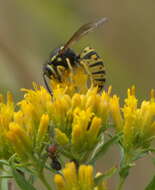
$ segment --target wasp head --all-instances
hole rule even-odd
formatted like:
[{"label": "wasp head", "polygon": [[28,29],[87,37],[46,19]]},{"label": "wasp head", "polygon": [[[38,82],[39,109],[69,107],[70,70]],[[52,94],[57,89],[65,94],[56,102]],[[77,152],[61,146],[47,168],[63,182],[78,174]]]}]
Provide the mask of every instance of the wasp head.
[{"label": "wasp head", "polygon": [[75,63],[76,59],[76,54],[70,49],[68,49],[63,53],[61,55],[60,50],[63,48],[61,47],[60,47],[51,52],[51,53],[47,62],[43,67],[43,71],[46,76],[51,79],[52,78],[56,79],[59,82],[63,81],[62,80],[63,71],[69,69],[68,60],[72,67]]},{"label": "wasp head", "polygon": [[59,52],[61,51],[63,47],[60,47],[51,52],[51,53],[48,60],[47,61],[43,66],[43,78],[47,89],[52,96],[52,91],[49,86],[47,81],[46,77],[50,79],[54,79],[59,82],[62,82],[63,80],[64,71],[67,71],[74,66],[77,61],[77,57],[75,53],[70,49],[68,49],[64,52],[63,53]]}]

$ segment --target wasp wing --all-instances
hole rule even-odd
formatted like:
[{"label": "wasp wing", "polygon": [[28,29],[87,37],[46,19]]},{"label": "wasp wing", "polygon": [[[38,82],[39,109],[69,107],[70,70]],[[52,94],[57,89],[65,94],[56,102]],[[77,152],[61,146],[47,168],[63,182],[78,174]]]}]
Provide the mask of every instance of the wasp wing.
[{"label": "wasp wing", "polygon": [[65,52],[65,50],[66,50],[74,43],[80,39],[85,35],[90,32],[93,31],[100,26],[105,23],[108,19],[105,17],[103,18],[102,18],[96,21],[88,23],[80,27],[67,42],[60,51],[59,53],[61,54]]}]

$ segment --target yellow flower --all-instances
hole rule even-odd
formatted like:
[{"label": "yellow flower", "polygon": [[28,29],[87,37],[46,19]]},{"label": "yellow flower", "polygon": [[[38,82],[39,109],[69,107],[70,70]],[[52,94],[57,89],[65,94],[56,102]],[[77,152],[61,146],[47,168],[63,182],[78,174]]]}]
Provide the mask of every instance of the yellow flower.
[{"label": "yellow flower", "polygon": [[69,143],[69,139],[66,134],[61,131],[60,129],[56,128],[55,129],[55,139],[58,144],[63,146]]},{"label": "yellow flower", "polygon": [[[97,185],[95,184],[94,179],[94,170],[92,166],[88,165],[80,165],[79,168],[76,168],[75,164],[72,162],[68,163],[67,163],[65,167],[62,171],[62,175],[58,174],[57,173],[54,177],[54,181],[58,190],[107,190],[106,182],[101,180],[99,184]],[[98,176],[97,174],[96,176]],[[101,173],[100,174],[101,176]]]},{"label": "yellow flower", "polygon": [[[19,108],[15,113],[13,99],[11,93],[7,93],[7,100],[5,104],[3,100],[4,99],[2,95],[0,97],[0,131],[1,129],[0,138],[0,157],[8,159],[15,152],[22,158],[28,159],[28,155],[32,154],[32,146],[33,148],[33,152],[39,151],[43,146],[45,146],[44,142],[47,142],[49,139],[48,133],[49,119],[49,115],[44,113],[47,113],[49,109],[49,104],[52,104],[51,97],[43,87],[39,89],[35,86],[35,91],[31,90],[27,90],[27,93],[22,101],[17,105],[20,105]],[[45,98],[45,104],[43,103]]]},{"label": "yellow flower", "polygon": [[88,79],[88,75],[86,75],[84,71],[81,67],[78,67],[71,72],[65,72],[63,71],[62,77],[62,82],[60,83],[53,78],[51,81],[51,86],[54,97],[58,97],[60,93],[61,94],[64,93],[72,96],[74,94],[77,92],[80,93],[86,93],[88,89],[87,83]]},{"label": "yellow flower", "polygon": [[[73,115],[74,111],[77,107],[84,110],[90,109],[94,114],[102,119],[102,124],[105,125],[107,124],[110,110],[110,94],[105,92],[105,90],[102,94],[98,94],[97,89],[98,88],[90,88],[86,94],[75,93],[73,96],[71,96],[62,93],[61,95],[55,97],[54,95],[54,99],[53,103],[51,106],[51,112],[50,112],[54,121],[54,125],[64,131],[65,131],[65,127],[66,128],[70,129],[69,120],[71,123]],[[63,130],[62,128],[63,126]]]},{"label": "yellow flower", "polygon": [[47,114],[43,114],[40,120],[40,122],[37,133],[36,138],[36,145],[38,148],[38,149],[42,148],[43,144],[42,143],[47,140],[45,140],[48,135],[49,137],[48,133],[49,121],[49,116]]},{"label": "yellow flower", "polygon": [[14,106],[13,98],[12,94],[8,92],[7,95],[7,99],[5,104],[4,99],[4,98],[1,94],[0,97],[0,158],[8,158],[13,154],[13,150],[12,149],[9,145],[9,143],[5,136],[9,129],[9,123],[13,121],[14,109],[15,109]]},{"label": "yellow flower", "polygon": [[59,97],[55,98],[55,99],[52,103],[50,108],[49,108],[51,115],[52,121],[52,125],[56,128],[58,128],[67,133],[69,132],[67,131],[71,129],[70,113],[71,107],[71,98],[70,96],[65,94],[66,95],[63,95]]},{"label": "yellow flower", "polygon": [[110,100],[110,108],[112,115],[113,118],[116,126],[119,131],[122,130],[122,123],[123,125],[122,121],[123,122],[121,114],[121,111],[119,103],[119,99],[115,94]]},{"label": "yellow flower", "polygon": [[7,131],[9,127],[9,123],[11,122],[13,118],[14,108],[14,104],[12,94],[8,92],[7,95],[7,99],[6,104],[3,102],[0,103],[0,126],[2,127],[1,131]]},{"label": "yellow flower", "polygon": [[92,112],[94,112],[97,116],[102,118],[102,124],[107,124],[110,110],[110,101],[111,85],[108,90],[108,92],[103,91],[101,94],[98,93],[97,88],[91,89],[89,89],[86,95],[86,103],[85,107],[87,108],[91,108]]},{"label": "yellow flower", "polygon": [[141,105],[139,107],[137,106],[138,102],[137,98],[135,96],[135,87],[130,88],[132,89],[128,89],[127,95],[128,95],[126,99],[125,98],[125,103],[122,109],[121,109],[119,105],[118,99],[115,95],[111,100],[111,112],[113,116],[114,121],[118,130],[123,132],[124,135],[123,140],[123,144],[127,149],[142,148],[149,146],[151,140],[155,135],[155,107],[154,92],[152,89],[151,94],[151,99],[147,101],[142,101]]},{"label": "yellow flower", "polygon": [[15,152],[19,154],[19,156],[20,156],[25,159],[25,155],[27,158],[27,156],[32,154],[32,146],[30,137],[27,135],[25,130],[21,128],[18,124],[12,122],[9,126],[9,130],[6,134],[6,136],[10,142],[13,146],[15,150]]},{"label": "yellow flower", "polygon": [[98,140],[99,135],[99,131],[101,128],[101,119],[97,117],[95,117],[94,113],[91,112],[89,108],[85,111],[77,108],[74,113],[74,116],[72,128],[72,141],[71,141],[74,148],[74,151],[80,152],[86,150],[92,149],[95,146],[99,139]]},{"label": "yellow flower", "polygon": [[72,161],[71,163],[66,164],[66,166],[62,171],[62,176],[59,174],[55,175],[54,180],[56,184],[58,190],[94,190],[95,187],[94,186],[93,169],[92,166],[86,165],[81,165],[78,170],[78,173],[77,173],[75,165]]},{"label": "yellow flower", "polygon": [[94,188],[93,173],[93,167],[88,165],[89,166],[83,165],[82,164],[79,168],[78,172],[78,176],[81,189],[92,189]]},{"label": "yellow flower", "polygon": [[48,113],[50,105],[51,107],[52,102],[52,98],[50,94],[45,90],[45,88],[37,86],[34,82],[33,84],[34,90],[22,89],[22,91],[26,92],[24,96],[24,99],[17,104],[20,106],[21,111],[23,111],[23,113],[29,116],[33,119],[37,121],[38,120],[39,120],[43,113]]},{"label": "yellow flower", "polygon": [[[22,89],[22,91],[26,92],[24,96],[24,99],[18,103],[19,109],[19,111],[18,112],[14,114],[14,118],[15,122],[19,124],[22,127],[26,129],[27,134],[33,139],[33,143],[34,145],[37,137],[37,142],[41,137],[41,132],[47,133],[48,125],[51,119],[51,113],[50,113],[52,102],[52,98],[50,94],[45,90],[45,88],[37,86],[34,82],[33,87],[34,85],[34,90]],[[42,134],[42,137],[46,135],[44,134]],[[46,117],[45,115],[46,113]]]}]

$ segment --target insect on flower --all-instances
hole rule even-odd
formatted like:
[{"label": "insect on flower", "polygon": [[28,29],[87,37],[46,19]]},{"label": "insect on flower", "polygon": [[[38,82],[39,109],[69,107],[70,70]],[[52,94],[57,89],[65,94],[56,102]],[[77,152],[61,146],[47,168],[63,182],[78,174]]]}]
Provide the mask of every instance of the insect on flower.
[{"label": "insect on flower", "polygon": [[94,22],[91,22],[84,25],[80,27],[66,43],[62,46],[56,49],[51,53],[47,62],[43,67],[43,78],[47,89],[52,96],[52,91],[48,84],[47,79],[47,78],[51,79],[53,78],[59,82],[63,82],[63,76],[65,71],[69,72],[73,72],[73,69],[79,66],[83,67],[84,70],[88,75],[92,84],[100,89],[102,89],[104,85],[105,81],[105,72],[103,60],[100,57],[96,52],[95,50],[89,47],[84,48],[80,54],[78,55],[69,47],[79,40],[85,35],[94,30],[106,22],[108,19],[104,17]]},{"label": "insect on flower", "polygon": [[52,168],[56,170],[61,170],[61,165],[59,161],[58,162],[57,153],[57,146],[54,144],[50,145],[49,145],[47,149],[48,155],[51,159],[52,160],[51,165]]}]

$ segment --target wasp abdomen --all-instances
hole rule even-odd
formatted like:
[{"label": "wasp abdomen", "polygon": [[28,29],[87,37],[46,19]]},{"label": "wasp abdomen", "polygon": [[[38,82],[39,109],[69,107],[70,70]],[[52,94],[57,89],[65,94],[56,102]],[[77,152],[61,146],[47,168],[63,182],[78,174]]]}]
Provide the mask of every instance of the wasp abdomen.
[{"label": "wasp abdomen", "polygon": [[100,57],[95,51],[95,50],[89,47],[86,47],[81,53],[80,55],[80,59],[83,64],[85,64],[84,67],[86,68],[86,72],[88,72],[91,76],[92,81],[94,86],[98,86],[100,89],[104,87],[105,80],[106,80],[105,76],[106,72],[104,66],[103,60]]}]

